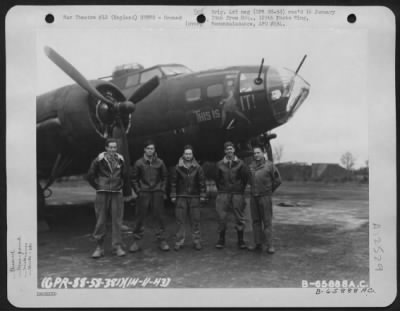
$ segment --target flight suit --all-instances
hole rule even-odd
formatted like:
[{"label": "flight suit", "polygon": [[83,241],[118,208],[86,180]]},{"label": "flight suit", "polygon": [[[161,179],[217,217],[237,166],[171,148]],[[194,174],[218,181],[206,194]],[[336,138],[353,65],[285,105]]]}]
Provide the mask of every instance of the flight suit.
[{"label": "flight suit", "polygon": [[177,226],[175,250],[179,249],[184,244],[185,236],[186,215],[189,213],[190,221],[192,232],[192,238],[194,245],[201,249],[200,242],[201,238],[200,221],[200,198],[205,201],[206,195],[206,189],[204,172],[201,166],[193,159],[190,164],[185,164],[182,158],[181,158],[175,168],[171,180],[171,199],[176,197],[176,204],[175,211]]},{"label": "flight suit", "polygon": [[253,227],[254,241],[257,246],[263,245],[263,247],[267,249],[272,246],[272,218],[273,214],[272,197],[272,193],[278,188],[281,183],[280,175],[278,171],[271,161],[263,159],[260,162],[254,161],[249,166],[251,174],[250,184],[251,186],[251,202],[250,206],[253,223]]},{"label": "flight suit", "polygon": [[136,225],[134,229],[134,238],[138,240],[142,239],[144,232],[144,222],[147,215],[150,211],[157,223],[159,228],[156,233],[156,236],[159,241],[165,241],[165,235],[166,219],[164,207],[164,196],[166,192],[166,185],[168,172],[163,161],[156,156],[150,159],[145,156],[137,160],[133,168],[131,178],[131,185],[138,196],[137,203],[137,218]]},{"label": "flight suit", "polygon": [[128,176],[123,173],[125,164],[122,155],[116,153],[113,157],[104,152],[93,160],[87,175],[87,179],[92,187],[96,189],[95,209],[96,217],[96,225],[93,234],[94,239],[101,245],[103,244],[106,233],[106,222],[109,209],[111,209],[112,223],[112,245],[115,250],[122,245],[121,228],[123,217],[123,199],[122,190],[125,185],[128,184]]},{"label": "flight suit", "polygon": [[216,209],[218,217],[218,233],[226,231],[227,221],[227,214],[230,206],[232,208],[236,222],[235,227],[237,231],[243,231],[245,223],[244,214],[245,203],[244,198],[244,193],[246,185],[248,181],[249,175],[248,169],[242,160],[236,157],[232,161],[228,161],[226,157],[217,163],[217,172],[216,185],[218,190],[218,194],[216,200]]},{"label": "flight suit", "polygon": [[231,161],[225,157],[217,163],[217,174],[216,183],[218,190],[218,194],[216,200],[216,209],[218,217],[218,230],[219,238],[215,248],[222,249],[225,245],[225,235],[227,224],[228,211],[231,206],[235,219],[235,226],[238,238],[238,247],[241,249],[245,249],[246,245],[244,241],[244,230],[245,224],[244,211],[245,207],[244,194],[245,189],[249,176],[249,172],[244,162],[235,156]]}]

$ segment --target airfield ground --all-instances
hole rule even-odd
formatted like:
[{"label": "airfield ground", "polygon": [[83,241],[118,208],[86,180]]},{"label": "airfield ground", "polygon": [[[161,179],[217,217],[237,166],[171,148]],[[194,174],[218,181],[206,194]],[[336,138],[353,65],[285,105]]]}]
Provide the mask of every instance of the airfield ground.
[{"label": "airfield ground", "polygon": [[[369,200],[368,185],[354,184],[338,184],[285,182],[277,192],[274,198],[274,241],[277,252],[273,255],[254,253],[244,250],[239,250],[236,245],[236,234],[231,223],[227,236],[226,249],[218,250],[214,247],[216,240],[216,214],[213,199],[202,209],[203,250],[197,251],[191,247],[190,234],[184,249],[178,252],[173,251],[165,252],[158,250],[152,228],[147,228],[142,251],[119,258],[111,255],[111,243],[109,238],[106,242],[106,256],[98,260],[90,258],[96,244],[89,238],[94,227],[93,192],[83,181],[57,183],[53,188],[53,195],[48,201],[47,212],[51,230],[38,233],[38,287],[44,277],[88,277],[111,278],[128,277],[144,279],[149,278],[170,278],[169,287],[215,288],[254,287],[301,287],[302,280],[352,280],[356,282],[369,280],[368,221]],[[173,236],[175,228],[173,208],[167,208],[169,242],[173,247]],[[126,210],[125,224],[132,227],[134,219],[132,211]],[[124,235],[124,240],[129,246],[132,241],[132,235],[127,231]],[[246,240],[251,242],[251,230],[246,230]]]}]

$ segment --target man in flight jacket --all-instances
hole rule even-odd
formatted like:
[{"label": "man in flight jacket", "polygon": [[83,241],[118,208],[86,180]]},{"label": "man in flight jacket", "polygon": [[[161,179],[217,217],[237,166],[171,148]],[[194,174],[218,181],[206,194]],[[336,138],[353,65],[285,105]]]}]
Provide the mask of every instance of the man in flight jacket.
[{"label": "man in flight jacket", "polygon": [[134,229],[134,236],[135,240],[130,248],[130,252],[137,252],[140,248],[137,242],[138,240],[142,239],[144,232],[144,221],[148,212],[152,211],[153,218],[157,221],[159,229],[156,234],[160,249],[167,252],[170,249],[165,236],[165,229],[166,223],[164,205],[164,198],[166,193],[167,171],[164,161],[157,157],[155,150],[155,143],[151,141],[147,141],[145,144],[144,153],[143,157],[137,160],[133,168],[131,179],[131,183],[134,190],[138,196],[137,203],[137,218],[136,225]]},{"label": "man in flight jacket", "polygon": [[204,171],[194,158],[192,145],[185,146],[183,155],[176,166],[171,179],[171,201],[176,203],[175,211],[177,226],[176,240],[174,249],[177,251],[184,245],[185,235],[185,229],[186,215],[189,214],[190,218],[190,222],[192,229],[192,235],[193,245],[196,250],[201,250],[200,213],[200,202],[206,202],[206,189]]},{"label": "man in flight jacket", "polygon": [[238,241],[238,246],[241,250],[247,248],[247,247],[244,241],[244,228],[245,224],[244,213],[245,204],[244,197],[244,193],[249,177],[249,172],[244,162],[235,155],[235,149],[232,142],[226,142],[224,145],[225,157],[217,163],[217,174],[216,183],[218,190],[218,194],[216,200],[216,208],[219,224],[218,228],[219,238],[215,248],[222,249],[225,245],[225,235],[227,223],[227,216],[230,207],[232,209],[235,217],[236,223],[235,227],[237,231]]},{"label": "man in flight jacket", "polygon": [[125,164],[123,156],[117,153],[117,141],[114,139],[107,139],[105,146],[106,152],[100,153],[93,161],[88,172],[87,177],[90,184],[96,191],[95,211],[96,213],[96,224],[93,236],[97,243],[97,248],[91,257],[96,258],[104,257],[104,238],[106,234],[106,222],[109,209],[111,209],[112,221],[112,244],[114,252],[117,256],[123,256],[126,254],[122,247],[121,228],[123,217],[123,198],[122,189],[129,185],[128,174],[124,173],[124,168]]}]

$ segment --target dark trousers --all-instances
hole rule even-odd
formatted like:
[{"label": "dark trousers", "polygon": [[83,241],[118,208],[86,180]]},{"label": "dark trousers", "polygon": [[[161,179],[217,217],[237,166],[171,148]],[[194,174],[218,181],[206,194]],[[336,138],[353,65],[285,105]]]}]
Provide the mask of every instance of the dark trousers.
[{"label": "dark trousers", "polygon": [[163,192],[140,192],[139,196],[137,200],[137,212],[136,216],[137,218],[136,225],[134,231],[134,238],[137,240],[143,239],[144,231],[145,220],[148,214],[151,214],[153,219],[156,221],[159,228],[156,232],[157,239],[161,241],[161,240],[165,240],[165,225],[166,223],[164,205],[164,196]]},{"label": "dark trousers", "polygon": [[235,227],[237,231],[243,231],[245,226],[244,211],[245,206],[244,195],[242,194],[223,193],[219,193],[216,199],[216,209],[218,217],[218,232],[226,231],[228,211],[230,207],[232,208],[236,223],[235,222]]},{"label": "dark trousers", "polygon": [[114,249],[118,245],[122,245],[121,228],[123,217],[123,202],[122,193],[118,192],[97,192],[95,202],[96,224],[95,229],[93,235],[94,239],[100,243],[104,243],[104,238],[106,234],[106,224],[109,210],[111,209],[112,225],[112,245]]},{"label": "dark trousers", "polygon": [[189,217],[189,221],[191,225],[192,234],[192,238],[193,242],[200,242],[201,237],[200,226],[200,199],[197,197],[178,197],[176,203],[175,211],[177,227],[176,240],[176,244],[183,245],[185,240],[185,229],[187,214]]},{"label": "dark trousers", "polygon": [[250,205],[251,209],[251,213],[253,224],[253,228],[254,240],[255,244],[263,244],[268,247],[268,246],[272,246],[272,213],[273,215],[272,206],[272,200],[271,195],[265,195],[261,196],[252,196]]}]

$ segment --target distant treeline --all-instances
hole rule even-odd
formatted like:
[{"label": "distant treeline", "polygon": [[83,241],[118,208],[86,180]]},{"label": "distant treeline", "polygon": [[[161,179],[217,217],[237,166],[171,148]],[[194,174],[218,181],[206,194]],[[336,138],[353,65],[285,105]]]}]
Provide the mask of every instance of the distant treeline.
[{"label": "distant treeline", "polygon": [[[312,164],[294,163],[278,163],[276,165],[281,175],[282,181],[300,181],[335,182],[353,182],[368,183],[369,179],[369,171],[368,167],[361,168],[356,170],[349,171],[337,164],[331,163],[316,163]],[[203,166],[207,179],[214,180],[216,175],[216,164],[211,162],[205,162]]]},{"label": "distant treeline", "polygon": [[337,164],[333,163],[314,163],[310,165],[308,164],[286,163],[279,163],[277,166],[283,180],[290,181],[306,181],[329,182],[353,182],[368,183],[369,179],[369,171],[368,167],[361,168],[356,170],[348,170]]}]

